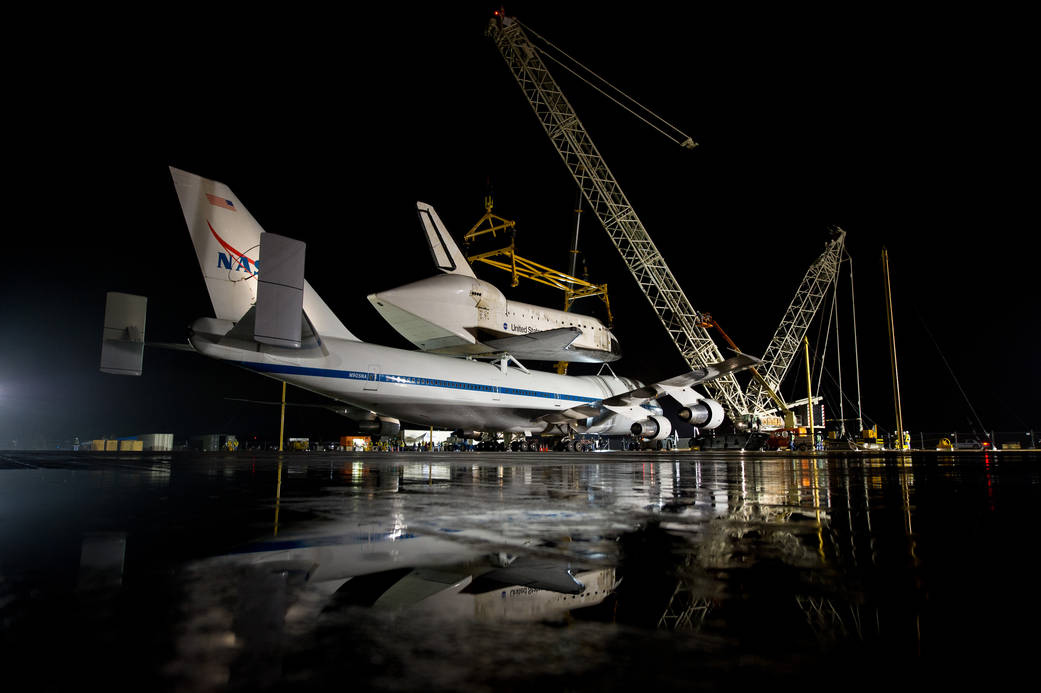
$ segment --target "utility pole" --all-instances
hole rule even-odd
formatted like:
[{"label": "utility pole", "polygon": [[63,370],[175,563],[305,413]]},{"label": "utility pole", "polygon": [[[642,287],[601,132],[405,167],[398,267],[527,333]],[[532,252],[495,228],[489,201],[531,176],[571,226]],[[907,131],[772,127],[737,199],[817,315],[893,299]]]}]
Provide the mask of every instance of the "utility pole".
[{"label": "utility pole", "polygon": [[281,405],[280,426],[279,444],[278,448],[279,452],[283,452],[284,428],[284,418],[286,398],[286,387],[287,383],[283,380],[282,387]]}]

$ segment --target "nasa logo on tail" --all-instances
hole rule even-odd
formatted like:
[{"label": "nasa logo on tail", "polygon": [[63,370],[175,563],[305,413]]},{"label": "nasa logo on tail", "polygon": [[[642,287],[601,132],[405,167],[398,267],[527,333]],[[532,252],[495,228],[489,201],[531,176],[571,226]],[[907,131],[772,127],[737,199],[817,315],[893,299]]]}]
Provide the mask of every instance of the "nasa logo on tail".
[{"label": "nasa logo on tail", "polygon": [[[211,223],[207,220],[207,224],[212,234],[219,244],[227,250],[229,254],[217,251],[217,267],[235,271],[246,271],[251,277],[255,277],[259,271],[259,262],[250,258],[230,245],[216,232]],[[228,204],[232,204],[229,200]]]}]

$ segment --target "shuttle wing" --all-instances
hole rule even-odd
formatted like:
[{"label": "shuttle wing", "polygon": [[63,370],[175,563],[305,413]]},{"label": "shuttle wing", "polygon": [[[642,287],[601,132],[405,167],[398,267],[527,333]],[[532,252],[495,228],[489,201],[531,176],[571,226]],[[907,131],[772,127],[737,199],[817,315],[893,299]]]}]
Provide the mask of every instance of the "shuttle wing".
[{"label": "shuttle wing", "polygon": [[554,329],[500,337],[485,338],[480,333],[474,342],[463,342],[460,338],[447,345],[423,350],[433,353],[452,356],[465,356],[475,358],[497,358],[505,352],[521,360],[600,363],[615,360],[617,353],[573,347],[574,342],[582,335],[581,329],[576,327],[564,327]]},{"label": "shuttle wing", "polygon": [[742,353],[721,362],[697,369],[690,372],[606,398],[597,402],[579,405],[565,410],[549,413],[537,419],[553,424],[561,424],[597,416],[603,408],[628,418],[639,419],[647,414],[641,405],[662,396],[676,394],[700,384],[714,380],[724,375],[741,371],[758,364],[761,360]]},{"label": "shuttle wing", "polygon": [[481,341],[483,345],[496,352],[507,352],[523,358],[534,360],[567,360],[568,354],[567,349],[581,334],[581,329],[574,327],[564,327],[555,329],[501,338]]}]

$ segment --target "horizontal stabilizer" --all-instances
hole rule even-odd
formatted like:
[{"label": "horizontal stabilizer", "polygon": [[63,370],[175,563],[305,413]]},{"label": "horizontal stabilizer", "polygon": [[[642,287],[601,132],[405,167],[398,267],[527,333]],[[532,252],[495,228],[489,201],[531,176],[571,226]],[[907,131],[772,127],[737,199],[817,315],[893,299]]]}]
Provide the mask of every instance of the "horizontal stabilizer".
[{"label": "horizontal stabilizer", "polygon": [[106,295],[106,303],[100,366],[102,372],[124,375],[141,375],[145,342],[145,330],[147,297],[109,291]]},{"label": "horizontal stabilizer", "polygon": [[326,403],[309,403],[285,402],[270,400],[256,400],[241,398],[228,397],[227,400],[255,404],[280,406],[284,404],[288,407],[323,409],[356,421],[374,420],[376,416],[372,411],[338,402]]},{"label": "horizontal stabilizer", "polygon": [[148,342],[145,346],[152,348],[156,348],[174,351],[182,351],[195,353],[196,351],[191,345],[190,343],[184,342]]},{"label": "horizontal stabilizer", "polygon": [[[310,358],[323,356],[327,353],[323,350],[319,339],[306,314],[302,312],[297,315],[299,335],[298,346],[294,347],[294,356],[302,358]],[[258,307],[254,306],[228,331],[220,339],[221,343],[233,344],[235,341],[245,343],[261,342],[255,337],[258,331],[256,326]],[[278,346],[292,346],[285,343],[279,343]]]}]

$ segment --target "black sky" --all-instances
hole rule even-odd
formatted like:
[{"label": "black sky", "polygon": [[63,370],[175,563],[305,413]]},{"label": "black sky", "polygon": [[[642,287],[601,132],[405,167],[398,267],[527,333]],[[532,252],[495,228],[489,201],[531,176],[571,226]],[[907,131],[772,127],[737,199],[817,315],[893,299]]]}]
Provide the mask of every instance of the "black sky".
[{"label": "black sky", "polygon": [[[484,29],[494,4],[470,2],[300,17],[281,10],[224,16],[180,8],[128,32],[115,31],[103,15],[49,30],[13,59],[11,228],[13,247],[0,294],[4,349],[0,367],[0,441],[81,438],[159,431],[272,434],[273,410],[228,401],[226,397],[278,398],[274,382],[188,354],[148,351],[142,378],[118,378],[97,373],[105,290],[149,295],[149,340],[182,341],[188,322],[211,311],[168,174],[169,164],[227,183],[265,228],[308,242],[308,280],[357,335],[370,341],[407,348],[365,301],[366,294],[430,275],[413,208],[417,199],[433,204],[457,237],[479,219],[488,180],[495,189],[496,212],[517,221],[521,254],[563,267],[573,217],[574,185]],[[727,10],[654,3],[608,8],[597,4],[517,3],[506,9],[694,137],[701,147],[688,153],[559,72],[556,76],[695,308],[714,314],[743,349],[761,355],[809,263],[820,253],[831,225],[845,228],[854,264],[864,409],[867,419],[894,428],[879,260],[884,245],[891,255],[905,426],[916,431],[970,430],[977,414],[986,429],[1013,430],[1041,427],[1034,395],[1038,387],[1037,240],[1031,169],[1037,150],[1023,17],[910,12],[874,5],[821,12],[744,7]],[[646,380],[672,375],[684,366],[598,225],[587,213],[581,240],[593,280],[608,282],[625,358],[615,370]],[[342,426],[338,418],[296,413],[292,424],[316,435]],[[515,299],[555,305],[561,298],[550,290],[525,288],[507,293]],[[843,332],[845,365],[852,363],[851,335]],[[481,274],[506,288],[505,275]]]}]

